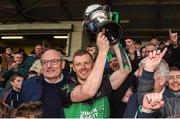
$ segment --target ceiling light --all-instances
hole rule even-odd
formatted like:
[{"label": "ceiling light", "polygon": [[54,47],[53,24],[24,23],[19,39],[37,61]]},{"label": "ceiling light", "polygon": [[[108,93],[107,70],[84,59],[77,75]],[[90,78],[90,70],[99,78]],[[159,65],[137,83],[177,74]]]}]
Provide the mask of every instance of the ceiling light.
[{"label": "ceiling light", "polygon": [[1,39],[23,39],[23,36],[1,36]]},{"label": "ceiling light", "polygon": [[53,36],[53,38],[58,39],[68,39],[68,36]]},{"label": "ceiling light", "polygon": [[124,23],[130,23],[130,20],[120,20],[120,23],[126,24]]}]

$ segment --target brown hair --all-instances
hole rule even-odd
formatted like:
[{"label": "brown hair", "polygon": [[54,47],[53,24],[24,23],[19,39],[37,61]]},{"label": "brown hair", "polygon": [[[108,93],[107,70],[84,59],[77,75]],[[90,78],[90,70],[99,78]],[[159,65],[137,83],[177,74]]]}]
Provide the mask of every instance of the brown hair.
[{"label": "brown hair", "polygon": [[170,66],[170,71],[180,71],[180,69],[178,67],[174,66],[172,66],[171,68]]},{"label": "brown hair", "polygon": [[92,61],[94,61],[92,56],[88,51],[83,49],[81,49],[77,50],[74,54],[73,59],[73,61],[75,57],[78,56],[82,56],[86,54],[87,54],[91,57]]},{"label": "brown hair", "polygon": [[15,74],[14,72],[10,78],[10,81],[14,81],[17,77],[22,77],[23,78],[25,77],[21,74],[17,72],[15,72]]},{"label": "brown hair", "polygon": [[17,108],[13,110],[13,112],[11,116],[11,117],[15,118],[13,117],[18,117],[33,118],[41,118],[42,116],[42,106],[40,101],[29,101],[31,102],[27,102],[23,103],[17,107]]}]

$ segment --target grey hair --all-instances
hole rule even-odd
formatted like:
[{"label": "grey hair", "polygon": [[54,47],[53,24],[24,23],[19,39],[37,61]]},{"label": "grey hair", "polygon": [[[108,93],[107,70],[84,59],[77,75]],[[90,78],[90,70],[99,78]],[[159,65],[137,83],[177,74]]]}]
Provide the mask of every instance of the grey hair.
[{"label": "grey hair", "polygon": [[170,70],[169,72],[169,67],[166,61],[165,60],[161,60],[160,64],[156,67],[154,76],[162,76],[166,78],[167,81],[169,78],[169,74]]}]

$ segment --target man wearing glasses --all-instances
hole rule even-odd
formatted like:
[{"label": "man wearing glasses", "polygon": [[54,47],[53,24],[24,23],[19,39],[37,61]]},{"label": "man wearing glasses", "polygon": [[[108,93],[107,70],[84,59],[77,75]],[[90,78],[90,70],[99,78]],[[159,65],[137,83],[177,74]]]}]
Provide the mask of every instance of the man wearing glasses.
[{"label": "man wearing glasses", "polygon": [[[79,55],[73,58],[73,68],[76,73],[78,81],[77,80],[78,84],[68,82],[74,80],[62,73],[62,71],[65,65],[61,54],[57,51],[52,49],[45,51],[41,57],[42,72],[43,76],[29,79],[24,81],[22,85],[22,89],[20,93],[18,102],[20,103],[24,102],[33,101],[42,101],[43,117],[64,117],[64,114],[62,105],[68,106],[66,105],[72,102],[81,102],[85,101],[89,99],[93,99],[95,95],[98,96],[103,95],[98,90],[101,85],[107,53],[109,49],[109,42],[102,32],[97,36],[97,46],[99,51],[97,57],[95,64],[91,55],[87,54]],[[103,83],[103,90],[107,90],[104,93],[109,95],[112,89],[117,89],[122,83],[130,71],[122,70],[123,68],[121,56],[120,51],[117,44],[113,46],[116,51],[115,51],[118,56],[118,61],[121,67],[115,72],[113,74],[110,78],[110,80],[106,80],[106,83]],[[105,112],[104,111],[103,106],[101,111]],[[107,111],[105,115],[108,115]],[[97,90],[99,93],[97,94]],[[108,106],[108,104],[105,105]],[[71,117],[71,115],[68,116]]]},{"label": "man wearing glasses", "polygon": [[[65,85],[65,84],[69,84],[69,79],[74,80],[69,78],[69,77],[62,73],[62,71],[65,65],[64,61],[60,52],[56,51],[57,50],[50,49],[44,52],[41,57],[42,72],[42,76],[38,77],[33,77],[23,82],[21,91],[19,95],[19,100],[18,98],[17,103],[21,104],[22,102],[37,101],[42,101],[43,117],[51,117],[51,118],[55,117],[59,117],[63,118],[64,116],[63,106],[61,105],[67,104],[67,100],[66,100],[69,96],[70,101],[75,102],[82,102],[86,100],[94,97],[94,96],[97,92],[101,84],[104,70],[104,67],[106,60],[107,53],[109,49],[109,42],[105,36],[104,37],[103,33],[99,33],[98,37],[97,38],[97,44],[99,52],[98,53],[97,58],[95,64],[94,61],[89,57],[92,55],[83,55],[83,57],[79,56],[80,59],[74,58],[78,61],[74,62],[76,66],[75,72],[81,80],[77,80],[80,81],[81,85],[77,85],[74,87],[70,87],[69,89],[73,88],[73,90],[67,90],[63,92],[63,90],[67,89],[67,87],[65,86],[72,86],[70,85]],[[124,80],[130,71],[127,71],[127,73],[118,70],[113,76],[112,79],[113,79],[111,84],[112,88],[116,89]],[[113,80],[118,77],[120,77],[119,76],[120,71],[122,75],[119,80]],[[118,45],[115,45],[116,49],[118,48]],[[71,93],[68,92],[71,91]],[[109,91],[111,90],[110,88]]]},{"label": "man wearing glasses", "polygon": [[68,76],[66,76],[62,73],[63,67],[64,69],[65,64],[63,61],[61,53],[55,50],[51,49],[49,49],[42,54],[41,59],[42,71],[41,69],[42,75],[43,76],[37,77],[33,77],[24,81],[22,85],[22,87],[21,92],[17,95],[19,95],[19,99],[15,99],[15,102],[13,103],[18,103],[20,104],[24,102],[35,101],[41,101],[42,103],[43,117],[52,118],[58,117],[63,118],[64,116],[64,114],[62,106],[62,99],[60,91],[60,87],[65,84],[66,79],[67,81]]}]

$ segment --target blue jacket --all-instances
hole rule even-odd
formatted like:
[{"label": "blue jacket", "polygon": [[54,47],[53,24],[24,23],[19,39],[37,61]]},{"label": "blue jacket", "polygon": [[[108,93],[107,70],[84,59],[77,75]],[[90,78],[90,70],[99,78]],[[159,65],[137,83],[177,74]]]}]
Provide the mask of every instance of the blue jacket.
[{"label": "blue jacket", "polygon": [[22,102],[35,101],[36,101],[40,100],[42,93],[43,88],[42,83],[43,79],[44,80],[42,76],[38,77],[33,77],[24,81],[23,80],[22,88],[21,92],[19,96],[20,96],[19,98],[20,100],[18,101]]}]

